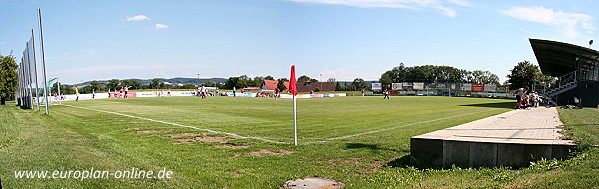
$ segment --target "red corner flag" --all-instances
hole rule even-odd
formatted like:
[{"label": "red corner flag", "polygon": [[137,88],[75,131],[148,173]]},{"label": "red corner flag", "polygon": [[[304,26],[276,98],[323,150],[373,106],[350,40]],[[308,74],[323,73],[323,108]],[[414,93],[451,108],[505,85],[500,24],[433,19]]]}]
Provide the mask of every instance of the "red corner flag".
[{"label": "red corner flag", "polygon": [[297,92],[297,87],[296,85],[297,83],[295,75],[295,66],[294,64],[291,68],[291,73],[289,85],[289,90],[293,95],[297,95],[298,91]]}]

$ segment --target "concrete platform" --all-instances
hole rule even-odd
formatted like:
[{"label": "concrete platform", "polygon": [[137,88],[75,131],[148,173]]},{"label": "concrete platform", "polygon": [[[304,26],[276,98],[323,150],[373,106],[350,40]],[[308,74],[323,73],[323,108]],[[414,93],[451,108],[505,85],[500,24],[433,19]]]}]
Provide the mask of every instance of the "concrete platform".
[{"label": "concrete platform", "polygon": [[411,155],[417,161],[429,163],[435,166],[449,166],[454,165],[462,167],[481,167],[510,166],[515,167],[527,165],[532,161],[540,160],[541,158],[550,159],[564,159],[576,146],[572,140],[561,140],[558,126],[562,125],[556,108],[543,108],[524,110],[515,110],[461,125],[421,135],[411,138]]}]

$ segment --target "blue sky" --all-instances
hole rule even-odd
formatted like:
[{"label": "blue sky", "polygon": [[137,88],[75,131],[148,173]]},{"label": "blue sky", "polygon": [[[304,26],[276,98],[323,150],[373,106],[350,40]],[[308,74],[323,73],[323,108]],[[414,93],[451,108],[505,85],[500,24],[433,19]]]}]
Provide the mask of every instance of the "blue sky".
[{"label": "blue sky", "polygon": [[12,49],[19,59],[32,28],[37,30],[36,8],[42,9],[48,77],[59,77],[65,83],[105,79],[196,77],[199,73],[201,78],[238,76],[244,74],[251,76],[289,77],[290,66],[296,64],[298,75],[307,75],[320,80],[320,73],[324,79],[351,80],[357,77],[375,81],[381,74],[402,62],[407,66],[428,65],[445,65],[470,70],[488,70],[498,75],[502,81],[516,63],[525,60],[537,63],[527,38],[537,38],[561,41],[588,47],[588,40],[597,39],[599,0],[520,0],[516,1],[468,0],[224,0],[178,1],[136,0],[126,1],[60,1],[0,0],[0,52],[6,56]]}]

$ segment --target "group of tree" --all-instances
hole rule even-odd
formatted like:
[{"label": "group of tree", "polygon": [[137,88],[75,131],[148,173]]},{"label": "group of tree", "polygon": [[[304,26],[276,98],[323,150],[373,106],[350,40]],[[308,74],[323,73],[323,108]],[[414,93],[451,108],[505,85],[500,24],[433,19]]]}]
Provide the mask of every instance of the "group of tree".
[{"label": "group of tree", "polygon": [[486,84],[500,84],[498,76],[488,71],[477,70],[471,71],[460,69],[449,66],[442,66],[428,65],[407,67],[403,63],[382,74],[379,82],[384,84],[404,82],[417,82],[434,83],[438,82],[461,83]]},{"label": "group of tree", "polygon": [[[106,81],[108,82],[91,81],[89,85],[82,86],[78,86],[68,85],[61,84],[60,90],[61,94],[75,94],[75,87],[79,93],[86,94],[94,92],[96,93],[112,91],[117,91],[126,85],[130,90],[151,89],[196,89],[199,85],[190,83],[179,86],[180,85],[170,85],[165,83],[161,81],[161,79],[156,78],[152,79],[150,83],[146,85],[142,84],[140,80],[136,79],[129,79],[125,80],[113,79]],[[206,81],[200,85],[208,87],[218,87],[223,86],[212,81]],[[54,83],[50,93],[58,93],[58,84]]]},{"label": "group of tree", "polygon": [[511,73],[507,75],[508,80],[506,81],[506,85],[509,85],[509,88],[513,90],[520,88],[526,88],[530,90],[537,90],[552,87],[550,86],[556,82],[556,78],[542,74],[538,66],[533,64],[528,61],[522,61],[517,64],[512,70],[510,70]]},{"label": "group of tree", "polygon": [[242,75],[238,77],[229,77],[229,78],[224,84],[221,88],[227,89],[231,89],[235,88],[238,89],[248,87],[260,87],[262,84],[264,80],[276,80],[271,76],[264,76],[266,77],[261,76],[257,76],[253,78],[249,77],[246,75]]},{"label": "group of tree", "polygon": [[[336,84],[336,90],[339,91],[359,91],[363,89],[365,90],[369,90],[369,88],[368,84],[364,79],[360,78],[355,78],[351,84],[346,86],[340,85],[340,83],[338,81]],[[329,80],[331,80],[330,78]]]},{"label": "group of tree", "polygon": [[0,53],[0,105],[4,105],[7,100],[14,98],[15,91],[18,89],[18,77],[17,70],[18,66],[16,62],[14,57],[10,55],[8,56],[2,56]]}]

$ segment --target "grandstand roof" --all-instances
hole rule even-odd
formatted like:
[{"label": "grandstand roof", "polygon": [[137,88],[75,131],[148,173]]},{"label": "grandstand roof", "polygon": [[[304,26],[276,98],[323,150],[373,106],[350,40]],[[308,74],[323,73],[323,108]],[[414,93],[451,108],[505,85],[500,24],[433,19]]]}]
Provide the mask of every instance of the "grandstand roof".
[{"label": "grandstand roof", "polygon": [[580,70],[589,69],[599,63],[599,52],[595,50],[588,48],[576,45],[561,42],[538,39],[529,39],[533,50],[542,72],[546,75],[557,77],[576,71],[578,66],[576,62],[580,62]]}]

